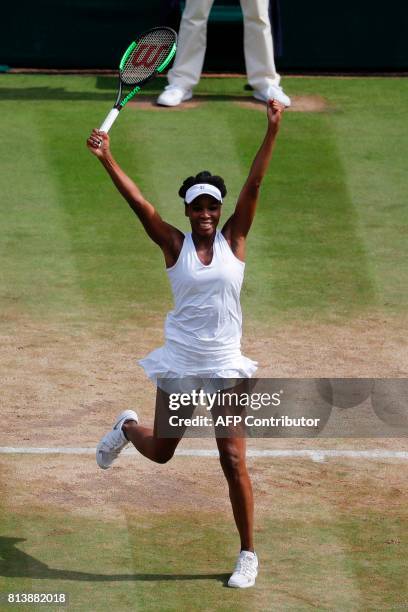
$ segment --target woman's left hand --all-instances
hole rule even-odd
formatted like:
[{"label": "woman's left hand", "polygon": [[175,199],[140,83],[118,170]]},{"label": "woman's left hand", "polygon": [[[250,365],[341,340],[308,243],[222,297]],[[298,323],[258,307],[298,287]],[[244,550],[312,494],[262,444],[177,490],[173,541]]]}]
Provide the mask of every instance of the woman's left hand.
[{"label": "woman's left hand", "polygon": [[272,99],[267,101],[267,111],[268,123],[270,127],[276,131],[279,129],[282,114],[285,109],[285,106],[276,100]]}]

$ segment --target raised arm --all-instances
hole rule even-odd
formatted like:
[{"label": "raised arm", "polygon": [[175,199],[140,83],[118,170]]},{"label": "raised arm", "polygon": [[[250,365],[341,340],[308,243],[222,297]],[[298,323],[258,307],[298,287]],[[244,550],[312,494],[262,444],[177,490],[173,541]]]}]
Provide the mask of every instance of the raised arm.
[{"label": "raised arm", "polygon": [[223,231],[224,236],[230,243],[232,249],[238,258],[243,258],[245,239],[251,227],[255,214],[261,184],[268,167],[271,158],[274,145],[279,128],[282,113],[284,109],[283,105],[276,101],[270,100],[267,105],[267,130],[263,141],[255,157],[250,169],[249,174],[239,196],[234,212],[224,226]]},{"label": "raised arm", "polygon": [[138,187],[125,173],[114,159],[110,150],[110,142],[108,134],[94,129],[87,141],[87,147],[100,161],[111,178],[116,187],[138,217],[143,225],[148,235],[154,242],[160,246],[164,253],[167,265],[172,265],[177,258],[181,248],[184,237],[182,233],[176,228],[164,221],[154,207],[143,195]]}]

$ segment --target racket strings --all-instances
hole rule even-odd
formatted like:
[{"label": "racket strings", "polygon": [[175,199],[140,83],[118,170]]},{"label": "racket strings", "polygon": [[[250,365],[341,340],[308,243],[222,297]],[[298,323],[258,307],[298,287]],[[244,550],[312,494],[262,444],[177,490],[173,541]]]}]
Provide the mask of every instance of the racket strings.
[{"label": "racket strings", "polygon": [[139,39],[135,48],[128,58],[121,72],[121,80],[128,85],[134,85],[146,79],[153,74],[160,65],[165,61],[173,47],[175,40],[174,34],[171,30],[163,29],[158,29],[148,32]]}]

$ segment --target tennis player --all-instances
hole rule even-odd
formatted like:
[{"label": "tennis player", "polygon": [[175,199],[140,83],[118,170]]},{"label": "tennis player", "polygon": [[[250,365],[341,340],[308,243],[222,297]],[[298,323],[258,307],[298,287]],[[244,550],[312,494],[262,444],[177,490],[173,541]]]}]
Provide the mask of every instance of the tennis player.
[{"label": "tennis player", "polygon": [[[244,276],[246,239],[255,215],[261,183],[269,165],[284,106],[271,99],[267,105],[267,127],[264,139],[256,155],[238,199],[234,212],[219,231],[218,227],[226,189],[223,178],[202,172],[185,180],[179,191],[184,203],[184,211],[190,222],[191,232],[186,234],[164,221],[159,214],[134,183],[122,170],[111,154],[108,135],[94,128],[87,142],[88,148],[101,162],[117,188],[141,221],[148,235],[162,249],[176,307],[167,316],[165,327],[166,344],[155,350],[140,362],[148,376],[157,384],[155,420],[153,429],[139,425],[137,414],[132,410],[124,411],[98,445],[96,457],[98,465],[104,469],[108,469],[124,447],[130,442],[146,457],[158,463],[165,463],[171,459],[182,437],[162,437],[158,434],[160,419],[169,411],[169,389],[160,385],[162,379],[182,379],[190,376],[219,381],[221,389],[223,380],[232,378],[247,379],[255,372],[257,364],[241,354],[240,345],[242,321],[240,302],[240,292]],[[227,480],[234,518],[241,539],[241,549],[235,569],[227,584],[232,587],[244,588],[254,585],[258,570],[258,561],[253,542],[253,497],[251,483],[246,465],[246,448],[245,437],[229,436],[216,438],[222,468]]]}]

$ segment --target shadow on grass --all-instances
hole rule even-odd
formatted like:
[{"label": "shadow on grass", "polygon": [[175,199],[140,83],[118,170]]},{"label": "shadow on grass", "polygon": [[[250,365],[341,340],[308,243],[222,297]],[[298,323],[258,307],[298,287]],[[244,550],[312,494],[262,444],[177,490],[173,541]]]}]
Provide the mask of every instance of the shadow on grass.
[{"label": "shadow on grass", "polygon": [[68,91],[62,87],[52,88],[54,87],[28,87],[26,88],[0,88],[0,97],[2,101],[9,100],[13,101],[32,100],[51,100],[74,101],[97,101],[112,100],[114,88],[112,88],[112,91],[102,92]]},{"label": "shadow on grass", "polygon": [[[62,87],[39,87],[17,88],[0,88],[0,99],[3,101],[45,100],[78,101],[109,101],[113,103],[116,93],[116,84],[113,84],[111,88],[105,92],[92,91],[68,91]],[[242,95],[230,94],[195,93],[194,100],[198,102],[213,101],[242,101],[251,100],[253,98],[244,93]],[[135,101],[147,98],[150,102],[153,95],[154,100],[161,90],[156,91],[146,90],[134,98]],[[165,110],[169,110],[165,107],[159,107]]]},{"label": "shadow on grass", "polygon": [[11,578],[22,577],[27,577],[33,579],[46,579],[103,582],[118,581],[116,582],[133,581],[145,581],[149,582],[160,581],[175,581],[216,580],[225,585],[229,577],[229,574],[212,573],[204,574],[164,574],[156,573],[112,574],[102,574],[50,568],[47,564],[41,562],[30,555],[16,548],[17,543],[26,541],[26,538],[4,537],[0,537],[0,576]]}]

